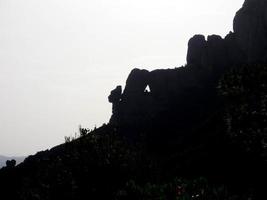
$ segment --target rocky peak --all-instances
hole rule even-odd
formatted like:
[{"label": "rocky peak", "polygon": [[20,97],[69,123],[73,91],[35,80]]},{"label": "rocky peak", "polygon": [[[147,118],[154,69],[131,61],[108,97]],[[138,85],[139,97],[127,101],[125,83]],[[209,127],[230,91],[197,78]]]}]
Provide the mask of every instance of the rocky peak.
[{"label": "rocky peak", "polygon": [[143,93],[148,84],[148,77],[149,71],[135,68],[130,73],[127,79],[125,88],[123,93],[124,97],[124,98],[128,98],[131,96],[137,96]]},{"label": "rocky peak", "polygon": [[189,40],[188,44],[187,59],[187,63],[191,63],[192,64],[197,65],[201,64],[202,60],[202,56],[207,44],[207,41],[205,40],[205,36],[201,35],[195,35]]},{"label": "rocky peak", "polygon": [[[113,114],[112,119],[116,119],[119,124],[135,122],[135,125],[145,121],[145,119],[155,120],[156,116],[161,116],[163,112],[172,115],[174,121],[181,118],[179,116],[186,116],[186,110],[187,104],[191,103],[196,104],[195,111],[189,118],[192,119],[200,113],[205,111],[202,110],[206,98],[199,94],[206,93],[208,89],[212,97],[208,98],[214,98],[214,88],[216,88],[218,81],[224,72],[231,67],[252,63],[263,63],[267,62],[267,0],[246,0],[242,7],[235,15],[233,27],[235,32],[231,32],[224,38],[218,35],[211,35],[206,38],[202,35],[195,35],[188,41],[187,66],[176,69],[155,70],[150,72],[142,69],[133,69],[127,79],[125,88],[122,94],[119,88],[112,91],[109,100],[113,105]],[[144,91],[148,85],[151,91],[150,94]],[[195,99],[190,99],[193,95]],[[195,102],[203,102],[200,104]]]},{"label": "rocky peak", "polygon": [[234,32],[236,35],[236,40],[239,47],[244,53],[246,57],[245,62],[248,63],[265,63],[267,60],[267,0],[246,0],[242,7],[236,14],[233,25]]}]

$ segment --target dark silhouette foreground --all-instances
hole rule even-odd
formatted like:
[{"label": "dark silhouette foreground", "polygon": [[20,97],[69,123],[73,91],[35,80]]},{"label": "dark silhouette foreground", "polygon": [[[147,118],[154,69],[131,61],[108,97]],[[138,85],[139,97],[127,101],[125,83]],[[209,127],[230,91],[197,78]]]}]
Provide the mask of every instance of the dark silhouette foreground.
[{"label": "dark silhouette foreground", "polygon": [[118,86],[111,92],[108,99],[113,105],[113,113],[109,123],[93,131],[80,128],[81,137],[74,140],[67,138],[66,143],[29,157],[21,164],[15,167],[6,167],[0,170],[0,193],[10,199],[22,200],[77,199],[203,199],[207,200],[232,199],[266,199],[267,161],[267,60],[267,2],[263,0],[246,0],[242,8],[238,11],[234,20],[234,32],[229,33],[224,39],[219,36],[213,35],[206,38],[201,35],[195,35],[188,43],[187,65],[181,68],[149,71],[138,69],[133,69],[127,79],[125,88]]}]

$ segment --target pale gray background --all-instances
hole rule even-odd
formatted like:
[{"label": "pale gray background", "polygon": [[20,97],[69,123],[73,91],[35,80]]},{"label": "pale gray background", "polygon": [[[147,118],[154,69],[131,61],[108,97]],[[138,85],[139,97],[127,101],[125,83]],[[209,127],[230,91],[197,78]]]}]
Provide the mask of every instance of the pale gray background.
[{"label": "pale gray background", "polygon": [[37,151],[44,150],[60,143],[64,142],[64,136],[76,133],[79,124],[85,127],[92,128],[108,121],[111,113],[111,106],[106,99],[110,91],[118,84],[124,84],[128,74],[132,68],[137,67],[152,70],[158,68],[172,68],[180,66],[185,63],[188,39],[195,34],[201,33],[205,35],[212,34],[219,34],[225,36],[232,28],[232,21],[236,11],[242,6],[243,0],[102,0],[0,0],[0,147],[0,154],[17,156],[31,154]]}]

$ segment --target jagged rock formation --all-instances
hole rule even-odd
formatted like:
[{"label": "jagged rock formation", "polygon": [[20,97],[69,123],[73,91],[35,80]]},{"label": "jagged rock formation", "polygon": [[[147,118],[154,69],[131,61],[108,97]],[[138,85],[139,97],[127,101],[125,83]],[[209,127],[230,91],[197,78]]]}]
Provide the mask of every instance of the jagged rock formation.
[{"label": "jagged rock formation", "polygon": [[245,62],[250,63],[262,63],[267,61],[267,39],[266,35],[267,31],[267,0],[246,0],[243,6],[237,13],[235,17],[233,26],[236,37],[236,41],[238,46],[244,54],[246,59]]},{"label": "jagged rock formation", "polygon": [[[237,13],[234,20],[234,32],[230,32],[224,39],[217,35],[208,36],[207,41],[203,35],[196,35],[188,41],[187,66],[176,69],[156,70],[149,72],[147,70],[133,69],[127,79],[125,88],[121,96],[120,100],[113,104],[113,114],[109,123],[124,126],[129,126],[135,129],[141,128],[143,124],[148,124],[157,122],[157,126],[164,125],[164,120],[158,120],[163,114],[180,129],[183,129],[183,125],[185,121],[191,126],[197,126],[197,118],[204,114],[205,117],[205,110],[210,111],[216,104],[216,98],[215,89],[222,74],[229,68],[245,64],[256,63],[265,63],[267,60],[267,1],[263,0],[246,0],[242,8]],[[150,87],[150,94],[144,91],[147,85]],[[215,102],[214,105],[207,105],[206,102]],[[209,94],[209,97],[204,97],[200,94]],[[212,98],[207,101],[207,98]]]},{"label": "jagged rock formation", "polygon": [[[128,130],[138,130],[146,128],[151,129],[150,124],[160,132],[168,126],[169,129],[179,128],[180,132],[187,131],[185,127],[197,126],[201,118],[207,114],[217,103],[215,99],[216,93],[216,85],[219,77],[227,68],[228,59],[226,62],[227,52],[226,44],[220,36],[209,36],[207,42],[203,36],[197,35],[192,38],[189,42],[188,57],[187,55],[188,64],[187,66],[175,69],[166,69],[156,70],[149,72],[147,70],[133,69],[127,79],[125,88],[122,94],[119,86],[110,93],[109,100],[113,105],[113,114],[111,118],[110,123],[127,129],[127,133],[130,134]],[[147,86],[150,88],[150,92],[144,91]],[[156,137],[155,131],[153,131],[153,138]],[[213,98],[215,103],[210,103]],[[112,98],[117,97],[115,102]],[[165,116],[163,120],[161,116]],[[183,141],[180,137],[181,143]]]},{"label": "jagged rock formation", "polygon": [[122,89],[121,86],[117,86],[114,90],[111,91],[111,93],[108,98],[109,102],[112,103],[112,118],[110,120],[111,123],[116,123],[117,121],[116,117],[119,115],[118,112],[119,108],[119,104],[121,100],[122,93]]},{"label": "jagged rock formation", "polygon": [[188,44],[188,48],[187,63],[190,65],[195,65],[204,68],[211,68],[215,67],[217,68],[221,68],[225,67],[228,63],[229,62],[227,58],[227,46],[223,39],[219,36],[218,35],[214,35],[208,36],[207,40],[204,39],[206,38],[202,35],[197,35],[190,39],[190,40]]},{"label": "jagged rock formation", "polygon": [[[72,200],[89,199],[186,199],[190,198],[199,199],[244,199],[259,200],[266,199],[267,161],[266,129],[267,111],[266,76],[267,78],[266,52],[267,40],[265,11],[267,7],[265,0],[246,0],[242,9],[237,12],[234,23],[234,32],[229,33],[224,39],[219,36],[213,35],[206,37],[197,35],[190,39],[188,44],[187,65],[176,69],[163,69],[151,71],[137,69],[133,69],[128,78],[123,92],[121,86],[117,86],[111,93],[108,98],[113,105],[113,113],[109,124],[89,132],[80,131],[82,137],[26,158],[24,162],[14,167],[14,163],[8,162],[6,167],[0,168],[0,191],[3,196],[11,200],[61,199]],[[211,184],[207,184],[203,180],[198,184],[195,178],[206,177]],[[180,182],[182,177],[187,178],[192,181]],[[227,70],[234,66],[239,69]],[[226,70],[227,75],[221,78]],[[148,86],[151,91],[145,91]],[[176,182],[170,182],[174,177]],[[217,97],[219,92],[222,98]]]}]

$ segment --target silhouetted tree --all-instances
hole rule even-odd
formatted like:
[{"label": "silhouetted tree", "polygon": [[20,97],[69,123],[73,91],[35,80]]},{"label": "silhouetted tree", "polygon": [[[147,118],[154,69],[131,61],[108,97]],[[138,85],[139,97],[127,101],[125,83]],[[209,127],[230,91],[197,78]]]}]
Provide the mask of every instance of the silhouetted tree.
[{"label": "silhouetted tree", "polygon": [[12,159],[13,160],[7,160],[6,163],[6,167],[11,168],[15,167],[16,165],[16,160]]}]

